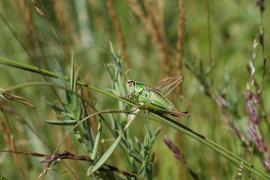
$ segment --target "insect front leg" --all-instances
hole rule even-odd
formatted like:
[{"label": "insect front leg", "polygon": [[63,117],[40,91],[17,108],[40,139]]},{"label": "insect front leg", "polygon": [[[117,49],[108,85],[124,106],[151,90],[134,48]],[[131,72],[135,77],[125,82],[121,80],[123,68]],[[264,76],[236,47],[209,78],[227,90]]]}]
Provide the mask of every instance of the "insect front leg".
[{"label": "insect front leg", "polygon": [[147,119],[148,119],[149,111],[150,110],[146,109],[144,110],[146,118]]},{"label": "insect front leg", "polygon": [[128,115],[128,119],[126,124],[124,128],[124,130],[126,130],[134,120],[136,118],[136,114],[139,113],[140,109],[137,107],[135,107],[131,109],[131,113],[129,114]]}]

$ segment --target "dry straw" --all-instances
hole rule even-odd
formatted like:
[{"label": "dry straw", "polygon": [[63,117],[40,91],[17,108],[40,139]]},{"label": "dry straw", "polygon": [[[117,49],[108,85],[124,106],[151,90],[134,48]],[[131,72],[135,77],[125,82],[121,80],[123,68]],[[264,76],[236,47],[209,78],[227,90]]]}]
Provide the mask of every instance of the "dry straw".
[{"label": "dry straw", "polygon": [[120,47],[123,53],[123,57],[126,64],[130,67],[130,63],[128,59],[128,56],[126,44],[124,33],[122,29],[121,23],[119,18],[116,13],[115,9],[113,5],[113,0],[108,0],[107,2],[107,6],[112,19],[113,25],[115,29]]},{"label": "dry straw", "polygon": [[[178,33],[177,50],[176,58],[178,62],[178,71],[180,76],[181,76],[185,75],[183,73],[184,53],[184,47],[185,29],[185,5],[184,0],[179,0],[179,16]],[[183,94],[183,90],[182,85],[180,85],[179,90],[180,95]]]},{"label": "dry straw", "polygon": [[143,7],[135,0],[129,0],[129,4],[134,13],[139,17],[143,24],[147,32],[151,38],[153,42],[157,47],[160,54],[161,59],[160,61],[161,65],[164,69],[166,75],[172,75],[173,73],[173,66],[171,60],[170,62],[170,57],[164,33],[162,24],[157,19],[158,15],[154,11],[152,2],[149,0],[145,1],[144,4],[145,12],[143,11]]}]

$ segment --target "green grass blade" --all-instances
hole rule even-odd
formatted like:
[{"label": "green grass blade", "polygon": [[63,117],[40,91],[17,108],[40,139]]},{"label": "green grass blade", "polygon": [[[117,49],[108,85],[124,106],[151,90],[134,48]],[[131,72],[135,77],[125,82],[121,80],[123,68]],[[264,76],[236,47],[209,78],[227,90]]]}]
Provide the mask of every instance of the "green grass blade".
[{"label": "green grass blade", "polygon": [[43,121],[51,125],[73,125],[77,123],[77,121],[73,120],[45,120]]},{"label": "green grass blade", "polygon": [[93,150],[91,157],[92,160],[95,160],[97,156],[98,149],[100,141],[102,129],[100,120],[98,126],[98,131],[96,136],[94,145]]},{"label": "green grass blade", "polygon": [[91,165],[87,172],[87,174],[88,176],[92,174],[102,166],[108,159],[114,151],[119,144],[122,136],[120,133],[118,137],[115,141],[108,149],[104,154],[98,161],[95,165],[91,166],[93,165]]},{"label": "green grass blade", "polygon": [[22,63],[16,62],[18,61],[11,60],[4,58],[0,57],[0,64],[5,65],[11,67],[12,67],[24,70],[31,72],[37,73],[43,75],[44,75],[55,78],[59,78],[59,76],[55,73],[53,73],[53,72],[38,68],[38,67],[33,66]]}]

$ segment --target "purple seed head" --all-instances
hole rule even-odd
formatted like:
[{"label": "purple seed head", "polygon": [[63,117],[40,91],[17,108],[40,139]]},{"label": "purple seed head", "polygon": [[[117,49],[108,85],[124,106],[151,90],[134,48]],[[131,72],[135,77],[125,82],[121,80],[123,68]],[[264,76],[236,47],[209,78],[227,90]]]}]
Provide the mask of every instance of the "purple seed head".
[{"label": "purple seed head", "polygon": [[256,0],[256,4],[259,8],[261,12],[263,12],[265,8],[265,1],[263,0]]},{"label": "purple seed head", "polygon": [[164,140],[164,142],[171,151],[172,152],[173,152],[176,159],[185,164],[185,160],[183,155],[180,150],[173,142],[170,138],[166,136]]}]

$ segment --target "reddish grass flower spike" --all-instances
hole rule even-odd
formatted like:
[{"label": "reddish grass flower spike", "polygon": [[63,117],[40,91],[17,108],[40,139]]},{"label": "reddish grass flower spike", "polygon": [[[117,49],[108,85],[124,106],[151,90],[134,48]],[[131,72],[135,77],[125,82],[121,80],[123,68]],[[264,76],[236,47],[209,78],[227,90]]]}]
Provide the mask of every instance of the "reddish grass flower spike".
[{"label": "reddish grass flower spike", "polygon": [[174,154],[175,158],[177,159],[184,164],[185,164],[185,160],[183,155],[180,150],[173,142],[169,137],[165,137],[164,142],[168,147]]},{"label": "reddish grass flower spike", "polygon": [[[253,142],[255,143],[258,150],[264,154],[267,152],[267,147],[260,133],[259,128],[259,114],[258,112],[259,104],[261,100],[261,94],[259,89],[254,85],[255,83],[255,78],[254,76],[255,72],[255,68],[253,64],[253,61],[250,61],[248,67],[249,75],[249,79],[247,91],[246,96],[246,110],[248,114],[249,118],[249,133]],[[253,59],[255,59],[256,55],[254,52]],[[256,40],[254,43],[254,49],[256,46]],[[255,88],[254,92],[251,88]]]},{"label": "reddish grass flower spike", "polygon": [[[259,104],[260,98],[259,92],[258,95],[253,93],[249,88],[246,95],[246,109],[248,113],[249,119],[249,133],[251,137],[253,142],[255,143],[257,147],[260,152],[265,153],[267,152],[267,147],[259,131],[258,124],[259,126],[259,117],[257,108]],[[250,83],[249,85],[251,86],[252,84]],[[249,81],[252,82],[252,81],[253,80]]]},{"label": "reddish grass flower spike", "polygon": [[259,121],[258,114],[256,106],[257,102],[258,103],[257,99],[252,91],[248,90],[246,97],[246,109],[248,113],[249,117],[250,120],[252,124],[258,125]]},{"label": "reddish grass flower spike", "polygon": [[[246,112],[247,110],[249,120],[248,125],[249,129],[248,130],[252,140],[255,144],[257,148],[262,154],[265,157],[267,157],[267,153],[268,149],[260,132],[259,127],[260,120],[259,111],[259,105],[262,99],[261,98],[261,92],[255,81],[255,68],[253,62],[254,61],[256,57],[256,53],[255,49],[257,45],[257,41],[255,39],[253,46],[253,50],[254,50],[253,54],[253,58],[249,63],[248,67],[249,75],[249,80],[247,85],[246,102]],[[263,161],[266,167],[270,172],[270,157],[269,157]],[[264,5],[264,1],[257,0],[256,2],[259,7]]]},{"label": "reddish grass flower spike", "polygon": [[262,137],[258,131],[257,126],[253,125],[255,124],[249,123],[249,132],[253,141],[256,145],[259,151],[263,153],[266,153],[267,151],[267,147]]},{"label": "reddish grass flower spike", "polygon": [[265,8],[265,1],[263,0],[256,0],[256,4],[259,8],[261,12],[263,12]]}]

